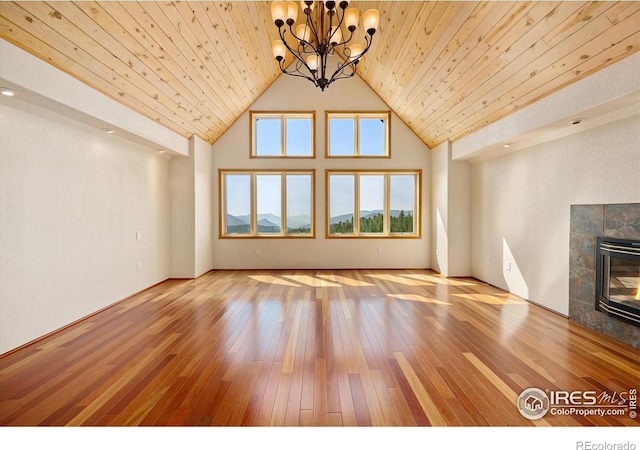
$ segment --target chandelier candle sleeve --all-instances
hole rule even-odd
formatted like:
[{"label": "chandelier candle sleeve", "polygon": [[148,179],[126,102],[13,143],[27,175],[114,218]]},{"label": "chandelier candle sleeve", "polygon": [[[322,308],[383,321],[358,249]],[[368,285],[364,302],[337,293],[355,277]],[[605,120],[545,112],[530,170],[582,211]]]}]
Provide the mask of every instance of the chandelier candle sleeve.
[{"label": "chandelier candle sleeve", "polygon": [[375,9],[369,9],[364,13],[362,17],[363,23],[364,28],[368,33],[373,34],[378,27],[379,21],[379,12]]},{"label": "chandelier candle sleeve", "polygon": [[[349,1],[315,1],[305,0],[300,2],[300,9],[297,2],[288,2],[276,1],[271,4],[272,19],[277,28],[280,39],[272,42],[273,55],[281,71],[288,75],[305,78],[324,91],[333,81],[354,76],[357,64],[371,47],[373,36],[377,31],[380,19],[378,9],[368,9],[362,16],[362,24],[364,31],[363,42],[357,43],[354,34],[360,22],[360,11],[356,8],[348,8]],[[331,61],[337,61],[335,67],[328,67],[330,56],[338,56]],[[302,15],[298,14],[302,9]]]},{"label": "chandelier candle sleeve", "polygon": [[272,17],[275,23],[282,22],[283,24],[287,17],[288,8],[285,2],[276,1],[271,4],[271,11]]}]

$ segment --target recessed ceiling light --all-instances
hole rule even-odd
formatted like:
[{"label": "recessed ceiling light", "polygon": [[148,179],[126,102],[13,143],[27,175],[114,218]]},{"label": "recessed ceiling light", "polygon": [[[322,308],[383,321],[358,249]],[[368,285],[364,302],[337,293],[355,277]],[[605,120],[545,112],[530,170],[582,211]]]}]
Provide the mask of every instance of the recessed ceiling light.
[{"label": "recessed ceiling light", "polygon": [[584,118],[576,118],[578,119],[573,119],[571,122],[572,125],[576,125],[581,123],[587,119]]},{"label": "recessed ceiling light", "polygon": [[104,128],[103,131],[108,134],[114,134],[115,132],[115,130],[108,128]]},{"label": "recessed ceiling light", "polygon": [[5,96],[12,97],[16,95],[16,92],[10,88],[2,87],[0,89],[0,94],[4,95]]},{"label": "recessed ceiling light", "polygon": [[507,143],[502,146],[505,148],[509,148],[514,144],[510,143]]},{"label": "recessed ceiling light", "polygon": [[166,153],[165,152],[165,150],[161,149],[159,149],[158,152],[162,154]]}]

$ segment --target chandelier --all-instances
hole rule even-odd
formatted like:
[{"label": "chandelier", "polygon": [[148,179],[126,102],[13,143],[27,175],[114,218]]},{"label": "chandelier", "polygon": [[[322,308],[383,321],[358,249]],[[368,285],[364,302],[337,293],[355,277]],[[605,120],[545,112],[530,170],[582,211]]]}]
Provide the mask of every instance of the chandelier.
[{"label": "chandelier", "polygon": [[[323,91],[335,80],[353,77],[357,64],[370,47],[379,22],[379,12],[375,9],[369,9],[362,16],[362,23],[365,30],[364,43],[351,43],[355,31],[361,18],[358,8],[348,8],[349,1],[308,1],[299,1],[306,19],[293,30],[298,14],[298,3],[294,1],[276,1],[271,4],[271,13],[281,39],[272,42],[272,51],[281,71],[288,75],[301,77],[309,80]],[[333,74],[327,71],[327,58],[337,52],[343,57]],[[287,69],[284,62],[287,50],[295,57],[294,63]],[[288,36],[296,44],[290,45],[287,41]]]}]

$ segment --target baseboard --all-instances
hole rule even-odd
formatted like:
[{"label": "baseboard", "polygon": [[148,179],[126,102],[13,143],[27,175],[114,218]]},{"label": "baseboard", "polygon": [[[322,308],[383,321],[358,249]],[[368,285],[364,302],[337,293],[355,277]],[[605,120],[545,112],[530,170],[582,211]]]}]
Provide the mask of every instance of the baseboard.
[{"label": "baseboard", "polygon": [[169,278],[152,285],[104,307],[63,326],[48,333],[19,346],[4,353],[0,354],[0,359],[1,359],[13,353],[30,346],[34,345],[43,340],[75,325],[115,306],[129,299],[155,287],[171,279]]}]

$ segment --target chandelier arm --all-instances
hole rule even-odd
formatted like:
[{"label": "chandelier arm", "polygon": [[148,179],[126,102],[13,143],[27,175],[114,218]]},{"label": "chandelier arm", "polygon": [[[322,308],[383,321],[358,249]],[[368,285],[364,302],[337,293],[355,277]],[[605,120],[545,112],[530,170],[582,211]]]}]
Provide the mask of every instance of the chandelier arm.
[{"label": "chandelier arm", "polygon": [[[303,78],[312,82],[315,86],[319,86],[320,84],[315,72],[309,70],[308,66],[304,64],[299,60],[295,62],[295,66],[293,70],[288,71],[281,66],[281,70],[286,74],[292,76]],[[311,75],[311,76],[300,69],[304,66]]]},{"label": "chandelier arm", "polygon": [[[312,13],[311,11],[307,16],[306,20],[306,24],[310,29],[318,45],[321,44],[321,40],[319,36],[319,34],[311,17]],[[317,53],[317,48],[312,45],[312,46]]]},{"label": "chandelier arm", "polygon": [[[372,37],[365,36],[365,40],[367,44],[365,48],[362,53],[352,60],[346,59],[348,60],[338,65],[338,67],[327,84],[337,80],[352,77],[356,72],[356,67],[361,58],[366,54],[370,47],[372,43]],[[348,76],[344,71],[347,66],[350,66],[352,71]]]},{"label": "chandelier arm", "polygon": [[[282,31],[282,28],[279,28],[279,33],[284,46],[288,49],[291,54],[313,75],[313,71],[309,67],[306,62],[300,55],[298,51],[292,49],[286,41],[285,36],[286,30]],[[282,67],[284,61],[284,57],[280,63],[281,69],[285,74],[291,74],[288,72],[284,69]],[[313,78],[306,77],[311,80]],[[297,68],[296,70],[301,73]]]},{"label": "chandelier arm", "polygon": [[349,38],[340,43],[341,44],[336,45],[336,47],[341,46],[342,46],[346,47],[346,43],[347,44],[353,39],[354,35],[354,33],[350,32]]},{"label": "chandelier arm", "polygon": [[366,45],[363,51],[357,57],[350,61],[348,62],[352,63],[356,63],[367,53],[371,46],[372,42],[372,36],[369,36],[365,35],[364,37],[366,44]]},{"label": "chandelier arm", "polygon": [[310,81],[315,84],[316,82],[315,80],[299,70],[301,66],[299,62],[296,62],[296,66],[295,70],[291,71],[287,71],[284,67],[283,62],[284,60],[279,63],[279,67],[281,71],[287,75],[292,76],[304,78]]},{"label": "chandelier arm", "polygon": [[[296,33],[293,30],[293,25],[289,25],[289,30],[293,37],[298,41],[298,45],[303,49],[302,51],[298,50],[297,52],[300,54],[310,54],[317,53],[317,50],[315,46],[310,42],[305,41],[298,37]],[[307,52],[305,49],[307,44],[310,48],[311,46],[312,51]],[[285,46],[290,49],[290,48],[285,42]],[[281,33],[281,38],[283,39],[283,43],[284,43],[284,39]]]},{"label": "chandelier arm", "polygon": [[[356,68],[354,64],[349,62],[339,65],[338,69],[334,72],[330,80],[329,79],[327,85],[335,81],[341,79],[349,78],[356,74]],[[351,72],[347,74],[344,70],[348,67],[351,67]]]},{"label": "chandelier arm", "polygon": [[[341,29],[341,26],[344,20],[344,15],[345,11],[343,9],[341,18],[338,13],[338,6],[333,8],[334,14],[330,15],[329,24],[330,30],[332,30],[328,37],[328,43],[330,43],[332,37],[334,36],[338,29]],[[332,24],[333,20],[333,15],[335,15],[338,22],[334,28]],[[335,46],[342,45],[347,42],[341,42]],[[351,35],[350,38],[351,40]]]}]

